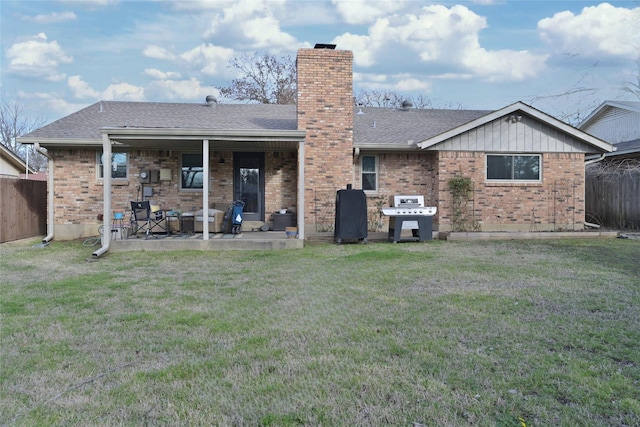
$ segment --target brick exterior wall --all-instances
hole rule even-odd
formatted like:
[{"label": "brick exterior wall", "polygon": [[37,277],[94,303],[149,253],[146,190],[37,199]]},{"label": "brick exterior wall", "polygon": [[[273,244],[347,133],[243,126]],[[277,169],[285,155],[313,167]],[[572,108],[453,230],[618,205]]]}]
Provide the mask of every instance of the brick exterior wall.
[{"label": "brick exterior wall", "polygon": [[440,231],[450,231],[452,222],[453,208],[452,194],[448,187],[448,180],[455,176],[466,176],[472,179],[474,186],[473,196],[467,207],[471,220],[476,221],[482,231],[534,231],[583,229],[584,216],[584,153],[542,153],[542,182],[528,184],[512,183],[490,183],[485,180],[485,152],[438,152],[438,222]]},{"label": "brick exterior wall", "polygon": [[[384,206],[389,206],[389,196],[396,194],[416,194],[425,196],[425,205],[438,207],[438,212],[434,219],[434,226],[441,231],[451,231],[453,212],[452,194],[448,187],[449,179],[456,176],[470,177],[474,185],[473,195],[467,206],[470,219],[476,221],[481,231],[534,231],[582,229],[584,218],[584,155],[577,153],[544,153],[542,159],[542,183],[524,184],[487,183],[485,179],[485,152],[422,152],[397,154],[378,154],[379,176],[379,191],[367,193],[370,229],[381,219],[383,232],[387,229],[388,217],[379,217],[379,202]],[[360,161],[355,161],[357,189],[361,187],[361,172]],[[374,153],[361,152],[361,155],[376,155]]]},{"label": "brick exterior wall", "polygon": [[293,211],[297,211],[297,186],[298,182],[297,175],[297,163],[298,161],[296,152],[274,152],[265,154],[265,222],[273,221],[272,214],[277,211],[284,208],[289,209]]},{"label": "brick exterior wall", "polygon": [[[97,218],[103,211],[103,189],[102,180],[98,178],[97,150],[50,149],[49,153],[54,160],[54,218],[56,238],[62,240],[74,239],[97,234],[98,227],[103,223]],[[133,150],[128,152],[129,158],[128,180],[112,180],[112,207],[114,211],[130,212],[130,200],[142,200],[142,186],[152,188],[154,195],[148,198],[166,210],[181,210],[187,212],[194,212],[202,207],[202,191],[180,191],[179,169],[181,153],[175,151]],[[265,165],[266,221],[270,221],[270,214],[282,208],[295,208],[297,187],[297,154],[293,152],[265,153]],[[224,210],[233,200],[233,157],[231,152],[213,152],[210,159],[211,175],[209,201],[211,206]],[[171,169],[171,180],[155,183],[141,184],[138,177],[141,170],[158,170],[162,168]],[[224,157],[227,161],[223,164],[217,163],[220,157]]]},{"label": "brick exterior wall", "polygon": [[368,221],[372,230],[377,223],[381,223],[383,232],[387,230],[388,217],[380,215],[380,208],[390,206],[390,197],[397,194],[424,195],[426,206],[437,206],[438,198],[437,163],[437,157],[435,152],[421,151],[416,151],[412,153],[392,153],[378,154],[364,151],[360,151],[360,156],[355,163],[355,181],[354,188],[362,188],[361,169],[360,157],[374,154],[378,159],[378,178],[379,190],[374,192],[367,192]]},{"label": "brick exterior wall", "polygon": [[297,111],[298,129],[307,131],[305,143],[305,223],[310,230],[314,230],[316,218],[328,207],[317,204],[317,191],[332,193],[334,202],[337,190],[345,188],[347,184],[353,184],[353,94],[352,81],[353,55],[351,51],[324,49],[299,49],[297,57]]}]

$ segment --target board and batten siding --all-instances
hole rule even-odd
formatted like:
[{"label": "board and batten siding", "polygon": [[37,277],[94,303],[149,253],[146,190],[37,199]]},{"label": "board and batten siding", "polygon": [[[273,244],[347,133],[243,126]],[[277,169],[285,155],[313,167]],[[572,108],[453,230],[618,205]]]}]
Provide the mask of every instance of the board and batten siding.
[{"label": "board and batten siding", "polygon": [[428,148],[443,151],[469,151],[492,152],[539,153],[545,152],[566,153],[584,153],[589,152],[591,147],[584,143],[533,118],[522,115],[520,121],[513,122],[507,117],[500,118],[482,125]]},{"label": "board and batten siding", "polygon": [[612,144],[640,139],[640,113],[616,107],[610,107],[592,124],[580,129],[585,132],[604,140]]}]

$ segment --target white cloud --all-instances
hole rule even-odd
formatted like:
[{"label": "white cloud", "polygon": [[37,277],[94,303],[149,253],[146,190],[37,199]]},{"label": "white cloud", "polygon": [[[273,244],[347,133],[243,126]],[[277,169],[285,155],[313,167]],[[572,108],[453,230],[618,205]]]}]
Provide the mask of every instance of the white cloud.
[{"label": "white cloud", "polygon": [[426,62],[433,61],[459,62],[461,55],[465,52],[479,48],[478,33],[487,26],[485,18],[477,15],[464,6],[454,6],[449,9],[443,6],[436,5],[423,7],[421,15],[407,15],[399,19],[379,19],[369,32],[374,44],[384,45],[388,48],[398,44],[418,54],[421,59]]},{"label": "white cloud", "polygon": [[471,2],[475,4],[485,5],[493,5],[500,4],[506,2],[506,0],[472,0]]},{"label": "white cloud", "polygon": [[122,0],[59,0],[59,2],[63,4],[67,4],[75,6],[84,6],[93,9],[106,6],[112,4],[117,4]]},{"label": "white cloud", "polygon": [[47,37],[45,33],[41,33],[29,40],[15,43],[7,49],[6,55],[9,60],[8,70],[13,73],[17,73],[26,76],[40,78],[51,81],[59,81],[65,78],[65,74],[58,71],[58,66],[65,63],[71,63],[74,59],[70,56],[66,55],[64,51],[56,41],[47,42]]},{"label": "white cloud", "polygon": [[387,82],[389,76],[385,74],[381,74],[363,73],[353,72],[353,78],[354,82],[371,82],[379,84]]},{"label": "white cloud", "polygon": [[64,12],[60,13],[54,12],[49,14],[41,14],[34,16],[24,16],[23,20],[40,24],[47,24],[67,22],[76,20],[77,16],[72,12]]},{"label": "white cloud", "polygon": [[212,9],[218,9],[230,6],[238,2],[235,0],[191,0],[189,1],[181,1],[171,2],[171,6],[176,10],[183,11],[194,11],[199,12],[203,10]]},{"label": "white cloud", "polygon": [[537,76],[545,67],[545,61],[548,55],[534,55],[526,51],[514,51],[508,50],[490,51],[480,48],[472,50],[463,58],[462,62],[468,70],[471,70],[478,75],[482,76],[488,81],[500,81],[504,79],[515,81],[522,81]]},{"label": "white cloud", "polygon": [[155,79],[161,80],[170,79],[178,79],[181,77],[180,73],[176,72],[163,72],[163,71],[151,68],[148,68],[143,72],[147,75]]},{"label": "white cloud", "polygon": [[217,96],[220,93],[215,89],[211,87],[203,87],[197,79],[192,78],[188,80],[158,80],[151,83],[146,89],[146,93],[151,97],[167,100],[185,100],[193,102],[198,101],[204,102],[207,95],[213,94]]},{"label": "white cloud", "polygon": [[428,92],[432,87],[431,83],[425,80],[409,77],[405,78],[401,77],[393,84],[394,90],[401,92],[414,92],[412,93],[421,92]]},{"label": "white cloud", "polygon": [[368,0],[331,0],[338,12],[347,23],[352,24],[364,24],[373,22],[378,18],[392,14],[402,9],[404,5],[404,1],[399,0],[393,1],[380,1],[372,2]]},{"label": "white cloud", "polygon": [[229,61],[234,56],[234,52],[232,49],[216,46],[208,43],[199,46],[183,53],[180,56],[181,59],[187,62],[190,66],[199,68],[202,73],[209,75],[215,75],[224,71]]},{"label": "white cloud", "polygon": [[640,21],[640,7],[633,9],[615,7],[607,3],[603,3],[596,6],[585,7],[578,16],[568,11],[556,13],[553,17],[540,20],[538,26],[541,38],[559,53],[575,55],[596,59],[602,59],[603,55],[607,57],[622,57],[634,59],[640,47],[639,25]]},{"label": "white cloud", "polygon": [[230,41],[229,45],[243,46],[248,49],[255,50],[263,49],[275,53],[293,50],[300,45],[296,38],[281,29],[281,25],[278,16],[287,16],[285,5],[285,0],[242,0],[231,3],[224,3],[225,7],[220,8],[212,17],[208,26],[203,35],[204,39],[216,40],[223,39]]},{"label": "white cloud", "polygon": [[[473,74],[486,80],[521,80],[534,76],[545,67],[546,55],[536,55],[526,51],[501,50],[497,51],[487,50],[480,45],[479,32],[487,27],[486,19],[476,14],[464,6],[457,5],[450,8],[440,5],[424,6],[418,14],[393,15],[378,19],[369,29],[368,36],[360,36],[347,33],[334,39],[343,48],[353,50],[355,64],[364,67],[383,64],[398,64],[402,63],[423,73],[430,70],[458,74]],[[416,58],[407,64],[406,58]]]},{"label": "white cloud", "polygon": [[65,116],[77,111],[87,106],[85,103],[72,103],[68,102],[62,97],[55,93],[45,93],[43,92],[29,93],[22,91],[18,91],[18,95],[20,99],[33,100],[34,102],[40,109],[50,111],[55,113],[55,117],[57,118]]},{"label": "white cloud", "polygon": [[154,45],[148,45],[143,51],[143,56],[155,59],[168,60],[172,60],[176,59],[176,55],[168,50],[162,47]]},{"label": "white cloud", "polygon": [[339,46],[340,49],[351,50],[354,54],[354,63],[359,66],[368,67],[374,65],[375,61],[374,54],[374,46],[372,46],[370,37],[362,35],[357,35],[349,33],[346,33],[335,38],[332,42]]},{"label": "white cloud", "polygon": [[266,49],[277,52],[290,49],[297,45],[297,40],[288,33],[281,31],[278,20],[271,16],[265,16],[251,19],[240,24],[240,27],[249,44],[252,49]]},{"label": "white cloud", "polygon": [[132,101],[144,101],[144,88],[132,85],[127,83],[121,82],[122,83],[111,84],[103,93],[102,98],[105,100]]},{"label": "white cloud", "polygon": [[100,97],[100,93],[89,86],[88,83],[82,80],[81,76],[78,75],[74,76],[69,76],[67,83],[72,92],[74,97],[80,99],[97,99]]}]

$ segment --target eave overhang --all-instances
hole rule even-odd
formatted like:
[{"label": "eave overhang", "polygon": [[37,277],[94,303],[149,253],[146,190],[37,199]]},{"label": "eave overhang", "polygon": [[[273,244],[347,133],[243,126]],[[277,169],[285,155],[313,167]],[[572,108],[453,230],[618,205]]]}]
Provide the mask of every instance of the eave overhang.
[{"label": "eave overhang", "polygon": [[[306,132],[298,130],[223,130],[172,128],[138,128],[104,127],[99,129],[100,133],[108,136],[115,146],[121,149],[176,150],[196,150],[202,147],[202,140],[208,140],[218,150],[295,150],[301,142],[305,140]],[[31,144],[37,143],[46,148],[94,148],[102,146],[102,139],[51,138],[21,138],[20,143]]]},{"label": "eave overhang", "polygon": [[420,148],[415,144],[409,144],[405,145],[397,144],[354,144],[354,149],[369,151],[390,152],[414,152]]}]

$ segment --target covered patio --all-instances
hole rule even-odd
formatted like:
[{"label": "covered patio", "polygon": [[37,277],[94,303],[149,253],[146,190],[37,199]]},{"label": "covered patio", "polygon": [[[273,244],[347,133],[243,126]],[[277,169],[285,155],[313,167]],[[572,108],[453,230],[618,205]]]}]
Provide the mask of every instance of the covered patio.
[{"label": "covered patio", "polygon": [[[101,247],[92,254],[97,257],[108,251],[131,250],[238,249],[291,249],[303,247],[304,235],[304,146],[305,132],[294,130],[224,130],[169,128],[136,128],[104,127],[99,130],[102,135],[102,150],[104,158],[109,159],[114,150],[165,151],[188,151],[202,154],[202,193],[201,204],[196,208],[205,211],[211,206],[210,193],[212,154],[218,151],[227,152],[261,152],[265,153],[280,152],[297,153],[297,170],[296,219],[298,234],[296,238],[287,238],[284,232],[244,232],[237,236],[213,234],[208,221],[202,222],[202,232],[188,236],[180,235],[172,235],[149,239],[130,238],[123,240],[115,240],[103,235]],[[112,224],[114,208],[112,201],[113,191],[111,174],[105,173],[103,183],[103,219],[105,224]]]}]

